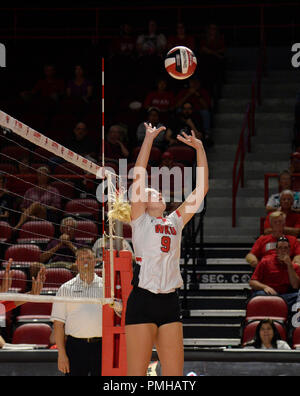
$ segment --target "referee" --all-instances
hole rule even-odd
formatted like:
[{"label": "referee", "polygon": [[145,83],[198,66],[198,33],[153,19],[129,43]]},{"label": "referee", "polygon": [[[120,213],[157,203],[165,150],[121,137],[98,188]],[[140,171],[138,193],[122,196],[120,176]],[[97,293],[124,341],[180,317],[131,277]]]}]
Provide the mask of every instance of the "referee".
[{"label": "referee", "polygon": [[[53,304],[51,319],[54,323],[54,334],[58,352],[58,370],[69,376],[101,376],[102,346],[102,304],[76,303],[69,303],[57,302]],[[97,298],[103,298],[103,287],[102,278],[96,275],[94,271],[96,262],[95,256],[92,250],[88,248],[79,248],[76,253],[76,262],[78,269],[78,275],[61,286],[58,291],[57,296],[62,296],[73,297],[76,302],[76,297]]]}]

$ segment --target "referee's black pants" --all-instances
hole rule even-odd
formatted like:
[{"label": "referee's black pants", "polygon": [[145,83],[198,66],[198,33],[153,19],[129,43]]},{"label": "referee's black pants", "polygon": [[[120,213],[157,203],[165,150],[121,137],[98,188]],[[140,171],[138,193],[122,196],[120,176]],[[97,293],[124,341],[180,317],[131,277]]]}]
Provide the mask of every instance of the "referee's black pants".
[{"label": "referee's black pants", "polygon": [[66,374],[68,376],[101,376],[102,349],[102,337],[98,340],[90,342],[87,342],[87,339],[75,338],[71,336],[67,336],[66,345],[66,352],[69,359],[70,369],[70,373]]}]

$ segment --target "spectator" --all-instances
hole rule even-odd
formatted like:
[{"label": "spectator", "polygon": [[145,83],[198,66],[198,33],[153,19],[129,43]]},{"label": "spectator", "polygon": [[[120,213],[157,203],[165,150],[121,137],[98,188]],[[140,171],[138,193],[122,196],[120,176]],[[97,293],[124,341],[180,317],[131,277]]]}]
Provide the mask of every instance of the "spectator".
[{"label": "spectator", "polygon": [[273,320],[267,318],[260,321],[256,328],[255,336],[254,339],[245,345],[245,348],[250,349],[270,349],[287,350],[291,349],[286,341],[282,340]]},{"label": "spectator", "polygon": [[[164,34],[158,32],[157,23],[153,20],[148,21],[148,29],[147,33],[139,35],[137,38],[136,47],[138,57],[136,67],[136,80],[142,82],[143,86],[147,85],[149,88],[154,82],[155,76],[159,73],[161,73],[163,68],[162,63],[162,55],[166,49],[167,40]],[[145,75],[147,77],[145,80]]]},{"label": "spectator", "polygon": [[167,122],[170,111],[173,109],[174,103],[174,96],[173,92],[167,89],[167,80],[164,78],[160,78],[157,82],[157,89],[153,91],[149,92],[145,99],[144,104],[145,109],[148,110],[153,107],[157,108],[160,112],[160,117],[163,122]]},{"label": "spectator", "polygon": [[6,178],[4,174],[0,172],[0,221],[5,221],[10,222],[11,218],[11,211],[13,207],[13,199],[12,197],[6,189]]},{"label": "spectator", "polygon": [[210,137],[211,121],[211,99],[208,91],[203,88],[200,79],[193,77],[188,80],[188,88],[182,89],[178,94],[175,99],[175,108],[181,108],[187,102],[191,103],[193,108],[194,112],[199,114],[201,116],[204,134],[204,138],[207,139]]},{"label": "spectator", "polygon": [[90,100],[93,94],[93,86],[91,82],[85,76],[85,71],[82,65],[76,65],[75,68],[75,75],[73,80],[71,80],[68,84],[67,91],[67,95],[70,97],[80,98],[84,100],[85,102],[89,103]]},{"label": "spectator", "polygon": [[[58,369],[67,376],[101,376],[102,348],[102,305],[98,304],[80,303],[76,304],[59,302],[53,304],[51,319],[54,323],[54,336],[58,351]],[[87,298],[103,298],[103,284],[102,279],[94,273],[96,261],[93,251],[89,248],[81,248],[76,253],[76,264],[78,268],[78,275],[74,278],[62,285],[58,291],[57,296],[74,296],[74,301],[78,295],[78,289]]]},{"label": "spectator", "polygon": [[207,87],[212,94],[216,101],[221,95],[221,87],[224,80],[225,62],[225,45],[224,36],[220,33],[218,28],[216,24],[210,24],[206,29],[205,34],[203,38],[200,42],[200,50],[199,65],[207,83]]},{"label": "spectator", "polygon": [[70,140],[66,143],[68,148],[78,154],[94,162],[97,157],[97,151],[98,151],[89,135],[89,132],[87,126],[84,122],[78,122],[75,126]]},{"label": "spectator", "polygon": [[193,51],[195,51],[195,39],[193,36],[186,33],[185,25],[181,22],[178,22],[176,26],[176,33],[175,35],[171,35],[168,39],[167,46],[167,50],[169,50],[177,46],[184,46],[192,50]]},{"label": "spectator", "polygon": [[[107,250],[110,248],[110,244],[109,237],[101,237],[96,240],[94,244],[92,249],[98,262],[104,261],[103,260],[102,254],[103,252],[103,248]],[[122,238],[122,250],[130,251],[132,254],[133,260],[134,258],[134,254],[132,249],[128,241],[124,238]],[[116,239],[113,239],[113,248],[116,249]]]},{"label": "spectator", "polygon": [[148,23],[148,33],[139,35],[137,39],[136,46],[138,54],[141,56],[161,55],[165,50],[167,42],[165,35],[157,32],[157,22],[151,19]]},{"label": "spectator", "polygon": [[26,91],[21,93],[21,96],[25,99],[31,99],[32,97],[37,95],[46,98],[51,99],[55,101],[59,100],[63,95],[65,90],[65,85],[64,81],[56,76],[56,70],[55,66],[51,64],[44,65],[44,78],[37,81],[37,82],[31,91]]},{"label": "spectator", "polygon": [[28,189],[25,193],[23,201],[21,205],[21,209],[23,212],[21,215],[20,219],[15,228],[18,229],[28,220],[42,219],[52,221],[57,217],[57,210],[61,209],[61,197],[59,191],[54,187],[49,184],[49,176],[50,172],[48,166],[42,166],[37,169],[37,186]]},{"label": "spectator", "polygon": [[[286,215],[285,222],[285,233],[291,235],[298,236],[300,229],[300,215],[294,212],[292,208],[294,201],[294,193],[290,190],[285,190],[280,193],[280,207],[281,211]],[[268,234],[272,232],[272,230],[269,219],[271,213],[269,213],[265,221],[264,226],[264,234]]]},{"label": "spectator", "polygon": [[118,38],[114,39],[112,45],[111,50],[114,60],[117,56],[117,59],[124,60],[127,58],[135,58],[136,42],[136,38],[133,31],[132,25],[128,23],[123,23],[120,28],[120,34]]},{"label": "spectator", "polygon": [[[266,207],[267,212],[271,212],[273,211],[280,210],[280,192],[284,190],[291,190],[292,182],[292,180],[291,175],[289,171],[285,170],[279,175],[279,193],[273,194],[269,197]],[[297,212],[300,208],[300,193],[294,191],[294,202],[292,208],[293,211],[297,210]]]},{"label": "spectator", "polygon": [[285,300],[290,310],[297,299],[298,292],[296,292],[300,287],[300,267],[298,264],[292,263],[290,256],[290,247],[289,240],[285,237],[281,237],[277,240],[276,247],[276,254],[264,257],[256,267],[249,283],[253,291],[252,297],[259,295],[279,295]]},{"label": "spectator", "polygon": [[[296,151],[295,152],[291,154],[290,162],[290,166],[289,170],[291,174],[296,173],[300,173],[300,152]],[[300,189],[300,177],[298,176],[293,176],[292,179],[292,184],[293,188],[295,191],[299,191]]]},{"label": "spectator", "polygon": [[202,128],[202,124],[200,116],[194,111],[193,104],[188,101],[183,103],[182,110],[179,114],[177,114],[174,118],[170,120],[170,128],[166,132],[166,139],[170,145],[177,145],[178,143],[176,137],[178,133],[183,132],[188,133],[186,134],[191,134],[191,130],[194,131],[198,139],[202,140],[203,138]]},{"label": "spectator", "polygon": [[[153,127],[159,128],[164,125],[163,124],[160,120],[160,110],[155,107],[151,107],[148,109],[148,113],[146,123],[150,123]],[[172,132],[168,130],[163,132],[157,136],[153,143],[153,145],[163,150],[165,149],[167,145],[167,141],[166,139],[167,135],[171,133]],[[137,136],[137,141],[138,145],[141,145],[144,139],[146,131],[145,124],[145,122],[141,122],[138,126],[136,134]]]},{"label": "spectator", "polygon": [[61,236],[57,239],[52,239],[48,244],[45,251],[41,253],[40,259],[40,263],[33,263],[31,266],[31,274],[35,274],[38,268],[42,267],[44,262],[46,267],[51,268],[65,268],[69,269],[74,272],[77,272],[77,268],[74,262],[77,249],[86,245],[82,243],[80,244],[75,241],[75,233],[77,225],[77,221],[71,217],[67,217],[62,220],[60,226],[60,230]]},{"label": "spectator", "polygon": [[108,161],[117,161],[121,158],[126,158],[129,156],[129,152],[125,144],[126,136],[126,130],[121,125],[115,124],[110,127],[105,140],[104,147],[105,159]]},{"label": "spectator", "polygon": [[285,214],[279,211],[271,212],[269,219],[272,232],[266,235],[262,235],[257,239],[252,248],[250,252],[246,255],[246,260],[250,265],[251,267],[255,268],[263,257],[276,254],[276,245],[278,238],[282,237],[286,237],[289,241],[290,247],[290,253],[294,263],[300,265],[300,244],[296,237],[291,235],[285,235]]}]

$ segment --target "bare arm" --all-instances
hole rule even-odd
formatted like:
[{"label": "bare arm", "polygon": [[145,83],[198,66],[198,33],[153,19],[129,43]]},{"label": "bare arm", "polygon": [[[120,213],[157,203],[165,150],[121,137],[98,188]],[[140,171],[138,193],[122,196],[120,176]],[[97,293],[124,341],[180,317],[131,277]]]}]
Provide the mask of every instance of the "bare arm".
[{"label": "bare arm", "polygon": [[257,280],[250,280],[249,284],[252,289],[258,291],[262,290],[263,291],[267,294],[272,295],[277,295],[277,292],[272,288],[267,285],[262,283]]},{"label": "bare arm", "polygon": [[208,167],[206,155],[201,141],[196,138],[194,131],[192,131],[192,135],[189,136],[183,132],[183,136],[179,135],[178,134],[177,138],[184,143],[196,149],[197,161],[197,166],[196,187],[183,203],[179,207],[178,209],[182,217],[184,225],[192,218],[199,208],[204,198],[208,191],[209,186],[208,177]]},{"label": "bare arm", "polygon": [[249,265],[254,268],[256,267],[258,263],[258,259],[257,258],[254,254],[250,253],[249,252],[245,258]]},{"label": "bare arm", "polygon": [[145,137],[135,164],[132,188],[131,209],[131,215],[133,220],[134,220],[141,216],[145,211],[146,206],[145,187],[145,182],[146,168],[148,163],[153,142],[160,132],[166,129],[165,127],[161,127],[157,129],[150,124],[145,123],[146,131]]},{"label": "bare arm", "polygon": [[58,351],[58,369],[63,373],[69,373],[70,369],[69,361],[68,357],[66,353],[65,342],[65,324],[62,322],[55,320],[54,321],[54,336]]}]

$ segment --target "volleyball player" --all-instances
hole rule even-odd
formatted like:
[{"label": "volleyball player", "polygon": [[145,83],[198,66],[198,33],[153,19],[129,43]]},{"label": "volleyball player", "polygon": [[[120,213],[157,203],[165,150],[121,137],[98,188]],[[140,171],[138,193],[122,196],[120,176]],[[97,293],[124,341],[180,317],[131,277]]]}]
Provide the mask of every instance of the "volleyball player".
[{"label": "volleyball player", "polygon": [[196,138],[193,130],[191,136],[184,133],[177,136],[178,140],[194,148],[197,156],[197,169],[196,188],[181,205],[178,209],[165,218],[163,216],[166,206],[164,199],[158,191],[145,188],[145,172],[148,162],[153,141],[165,127],[161,127],[157,129],[146,123],[146,134],[137,159],[134,170],[134,181],[132,186],[131,211],[132,240],[137,264],[133,279],[133,288],[127,303],[125,326],[127,351],[127,375],[134,376],[146,375],[147,369],[151,358],[153,345],[156,346],[162,369],[162,375],[167,376],[183,375],[184,354],[183,349],[183,333],[177,289],[181,287],[183,283],[179,268],[181,234],[183,227],[192,217],[196,213],[208,190],[208,169],[206,155],[201,141]]}]

